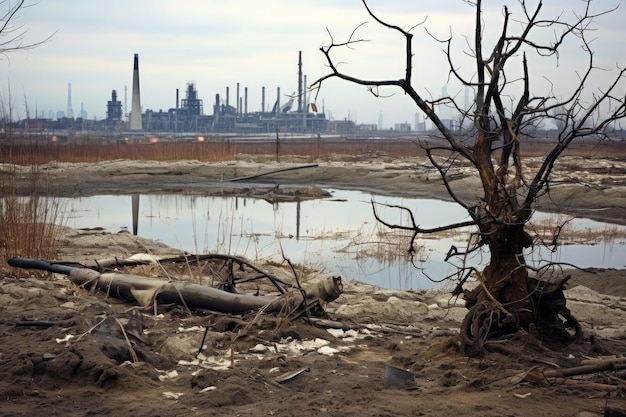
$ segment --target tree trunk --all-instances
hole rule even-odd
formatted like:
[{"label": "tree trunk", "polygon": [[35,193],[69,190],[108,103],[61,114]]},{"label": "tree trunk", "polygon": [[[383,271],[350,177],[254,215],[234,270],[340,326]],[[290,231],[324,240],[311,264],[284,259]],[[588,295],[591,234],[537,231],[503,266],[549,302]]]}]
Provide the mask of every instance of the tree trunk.
[{"label": "tree trunk", "polygon": [[525,262],[523,251],[532,244],[532,239],[524,229],[522,225],[504,225],[500,226],[497,232],[493,234],[493,239],[488,239],[491,257],[489,265],[483,271],[483,278],[484,289],[490,293],[493,298],[501,303],[505,310],[512,314],[511,318],[518,327],[527,329],[529,324],[534,321],[533,306],[529,296],[528,281],[528,273]]},{"label": "tree trunk", "polygon": [[473,356],[482,354],[487,339],[523,330],[529,332],[551,346],[565,346],[582,338],[582,332],[579,324],[566,307],[563,286],[567,278],[554,282],[545,282],[529,277],[522,250],[532,245],[532,238],[524,231],[523,222],[514,224],[482,225],[481,230],[493,229],[489,234],[484,235],[491,252],[490,262],[479,275],[480,284],[473,290],[465,293],[465,297],[469,311],[462,324],[460,337],[461,347],[467,354]]},{"label": "tree trunk", "polygon": [[[479,275],[480,284],[472,290],[465,293],[465,297],[469,311],[463,323],[461,331],[461,345],[470,354],[477,354],[482,351],[483,342],[490,337],[514,332],[520,329],[528,330],[530,326],[535,320],[536,314],[529,283],[529,279],[524,257],[523,250],[532,244],[532,239],[524,229],[523,223],[509,221],[515,216],[501,216],[499,220],[490,215],[483,215],[478,218],[489,220],[478,224],[490,252],[490,262]],[[507,222],[501,219],[507,217]]]}]

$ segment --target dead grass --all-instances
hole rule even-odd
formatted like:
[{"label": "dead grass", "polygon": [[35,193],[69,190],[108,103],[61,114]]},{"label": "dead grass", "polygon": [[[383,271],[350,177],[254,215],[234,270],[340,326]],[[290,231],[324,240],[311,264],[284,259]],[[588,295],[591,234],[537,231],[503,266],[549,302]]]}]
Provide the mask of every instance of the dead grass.
[{"label": "dead grass", "polygon": [[345,232],[339,236],[333,236],[334,240],[340,239],[349,241],[347,245],[337,250],[336,252],[352,254],[356,260],[365,259],[374,259],[382,264],[387,264],[399,261],[407,262],[413,259],[419,261],[423,260],[426,255],[425,248],[416,241],[414,244],[415,253],[412,257],[408,250],[411,246],[412,232],[404,230],[390,230],[379,223],[375,223],[374,227],[370,231],[365,228],[354,231]]},{"label": "dead grass", "polygon": [[626,240],[626,228],[616,225],[608,225],[604,228],[600,229],[596,229],[588,227],[575,227],[570,221],[572,217],[558,214],[553,214],[543,218],[537,219],[532,219],[527,228],[539,239],[547,244],[551,244],[556,240],[559,245],[576,244],[597,244],[601,242],[610,242]]},{"label": "dead grass", "polygon": [[[424,152],[415,141],[415,137],[397,138],[323,138],[319,139],[281,138],[278,144],[271,138],[253,140],[238,138],[228,139],[206,137],[202,142],[192,139],[174,141],[151,137],[129,140],[122,140],[112,143],[92,138],[88,141],[76,141],[64,143],[41,138],[18,140],[5,138],[0,141],[0,162],[22,165],[41,164],[53,161],[62,162],[85,162],[90,163],[120,159],[168,161],[173,160],[196,160],[204,162],[212,162],[234,160],[238,154],[285,156],[299,156],[314,160],[322,160],[335,159],[339,156],[350,159],[378,158],[396,158],[424,156]],[[598,158],[626,158],[626,142],[620,141],[578,143],[573,144],[566,150],[565,155]],[[543,157],[554,145],[548,140],[523,143],[522,152],[525,157]]]},{"label": "dead grass", "polygon": [[[607,141],[595,141],[575,142],[571,143],[563,154],[567,156],[578,156],[592,158],[602,158],[617,159],[626,157],[626,141],[621,140],[617,141]],[[554,146],[554,141],[547,138],[546,140],[528,141],[524,141],[521,146],[522,155],[526,157],[544,157]]]},{"label": "dead grass", "polygon": [[[14,269],[8,266],[7,260],[13,257],[25,257],[39,259],[55,259],[57,252],[60,235],[60,229],[58,225],[62,219],[62,207],[57,199],[42,196],[33,191],[28,196],[17,196],[13,174],[0,181],[0,228],[1,232],[0,237],[0,272],[16,275],[31,273],[24,270]],[[35,184],[45,180],[33,165],[32,182],[32,190],[36,189]]]},{"label": "dead grass", "polygon": [[404,140],[360,140],[356,141],[340,140],[324,141],[312,140],[280,140],[277,156],[277,143],[271,140],[245,141],[213,140],[208,139],[202,142],[194,141],[164,141],[152,143],[143,141],[130,143],[62,143],[46,141],[16,141],[0,144],[0,162],[22,165],[41,164],[53,161],[74,163],[79,162],[93,163],[103,161],[120,159],[165,161],[178,160],[197,160],[203,162],[212,162],[234,160],[238,154],[262,155],[274,155],[278,158],[282,155],[302,156],[311,160],[332,158],[338,155],[346,155],[358,157],[378,157],[387,156],[396,158],[423,155],[423,151],[414,143]]},{"label": "dead grass", "polygon": [[74,163],[79,162],[94,163],[103,161],[120,159],[165,161],[174,160],[197,160],[205,162],[213,162],[234,159],[235,155],[229,143],[223,142],[170,142],[150,144],[146,143],[122,143],[118,144],[100,143],[71,143],[63,144],[51,142],[32,141],[28,142],[17,142],[0,145],[0,162],[22,165],[44,164],[53,161]]}]

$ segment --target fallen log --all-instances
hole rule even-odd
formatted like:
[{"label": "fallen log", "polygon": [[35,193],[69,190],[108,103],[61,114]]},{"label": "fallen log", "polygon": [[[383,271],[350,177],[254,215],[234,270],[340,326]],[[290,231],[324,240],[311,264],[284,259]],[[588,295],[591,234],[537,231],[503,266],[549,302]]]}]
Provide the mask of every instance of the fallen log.
[{"label": "fallen log", "polygon": [[233,262],[237,264],[242,268],[245,266],[258,273],[259,277],[249,278],[245,281],[255,280],[263,278],[267,278],[275,287],[279,292],[284,293],[285,291],[284,287],[291,286],[269,272],[263,270],[247,260],[238,256],[221,254],[187,254],[178,256],[164,257],[159,257],[152,255],[138,254],[128,258],[121,259],[116,257],[99,260],[94,260],[95,266],[85,265],[81,265],[60,261],[55,261],[53,265],[78,266],[101,271],[106,268],[116,268],[130,266],[145,265],[152,264],[181,263],[196,264],[202,261],[209,260],[220,260],[226,262]]},{"label": "fallen log", "polygon": [[136,302],[145,307],[155,304],[178,304],[197,311],[212,311],[235,314],[262,309],[269,312],[294,311],[302,305],[315,301],[330,302],[338,298],[342,291],[341,277],[326,277],[316,281],[312,281],[303,286],[302,291],[295,289],[284,294],[259,296],[231,293],[211,287],[185,282],[160,279],[130,274],[112,273],[102,273],[86,268],[80,268],[52,263],[48,261],[23,258],[13,258],[8,261],[9,265],[15,267],[45,270],[66,275],[75,284],[90,290],[95,289],[114,297]]}]

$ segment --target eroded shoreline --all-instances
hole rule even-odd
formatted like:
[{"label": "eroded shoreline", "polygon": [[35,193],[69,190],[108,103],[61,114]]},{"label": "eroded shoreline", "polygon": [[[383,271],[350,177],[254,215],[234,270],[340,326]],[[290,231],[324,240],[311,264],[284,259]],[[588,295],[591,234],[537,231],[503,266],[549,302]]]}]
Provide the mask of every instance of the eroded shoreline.
[{"label": "eroded shoreline", "polygon": [[[382,158],[364,158],[358,161],[344,161],[340,160],[316,161],[316,168],[292,169],[311,164],[300,157],[283,158],[278,163],[268,156],[241,155],[238,160],[216,163],[203,163],[196,161],[171,161],[165,162],[120,160],[97,163],[49,163],[39,167],[38,173],[44,180],[36,184],[40,193],[50,196],[77,197],[104,194],[150,194],[179,193],[195,195],[223,195],[261,197],[278,186],[293,193],[292,197],[296,198],[315,198],[323,196],[322,189],[333,188],[357,190],[386,195],[420,197],[451,200],[437,172],[425,158],[386,159]],[[564,213],[570,215],[626,225],[626,161],[572,157],[564,157],[555,168],[552,184],[535,205],[536,210]],[[450,185],[456,195],[473,205],[480,200],[481,185],[470,167],[464,166],[450,173]],[[25,195],[31,192],[33,187],[31,167],[19,167],[12,171],[0,166],[1,175],[6,178],[13,172],[18,192]],[[292,168],[290,171],[264,175],[244,181],[232,182],[233,178],[258,175],[274,171],[278,168]],[[530,177],[538,160],[527,158],[526,178]]]}]

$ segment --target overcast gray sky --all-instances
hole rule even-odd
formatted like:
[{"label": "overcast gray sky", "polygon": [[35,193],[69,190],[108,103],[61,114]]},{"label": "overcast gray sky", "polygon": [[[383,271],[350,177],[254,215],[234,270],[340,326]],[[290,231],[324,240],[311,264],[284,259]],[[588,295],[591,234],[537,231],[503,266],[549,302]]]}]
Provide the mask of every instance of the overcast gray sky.
[{"label": "overcast gray sky", "polygon": [[[380,27],[370,19],[359,0],[40,0],[21,11],[16,22],[29,30],[25,41],[38,41],[55,32],[53,39],[37,48],[0,57],[0,92],[4,105],[10,104],[15,115],[25,117],[25,106],[47,118],[49,111],[65,110],[67,103],[67,82],[71,83],[73,108],[76,116],[82,103],[90,118],[104,119],[112,89],[124,102],[124,86],[128,87],[128,108],[132,86],[132,63],[134,52],[139,54],[143,110],[166,110],[175,106],[175,90],[184,91],[187,82],[194,81],[207,114],[211,114],[216,92],[224,98],[226,87],[230,86],[231,104],[234,100],[236,82],[248,89],[248,111],[261,109],[261,87],[266,86],[266,108],[276,100],[276,88],[280,86],[282,95],[297,91],[297,51],[302,51],[304,72],[309,83],[326,73],[324,58],[318,49],[329,42],[328,28],[337,41],[343,41],[359,23],[368,22],[356,36],[371,40],[341,53],[342,68],[358,76],[371,78],[398,79],[403,77],[404,40],[394,32]],[[464,46],[463,35],[472,35],[473,9],[462,0],[370,0],[369,5],[386,21],[408,28],[427,19],[424,25],[414,29],[415,83],[421,92],[438,97],[447,78],[447,66],[441,47],[426,34],[424,27],[437,36],[458,35],[458,46]],[[349,118],[360,123],[376,123],[382,111],[386,128],[401,122],[414,123],[415,107],[398,91],[390,98],[375,98],[362,87],[335,80],[324,85],[316,104],[335,120]],[[626,64],[626,7],[621,7],[615,12],[596,21],[595,45],[598,64],[608,68]],[[575,67],[581,63],[576,47],[571,47],[572,56],[562,55],[558,74],[531,61],[538,79],[548,75],[557,89],[571,84],[575,79]],[[488,38],[496,31],[502,19],[502,4],[508,4],[515,13],[517,0],[489,2],[485,16]],[[556,11],[585,7],[582,0],[550,0],[545,8],[546,16]],[[595,9],[617,6],[619,0],[595,0]],[[472,67],[460,57],[460,66],[469,71]],[[453,94],[456,88],[452,84],[447,90]]]}]

